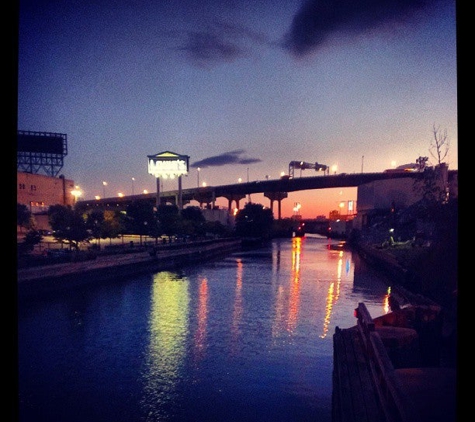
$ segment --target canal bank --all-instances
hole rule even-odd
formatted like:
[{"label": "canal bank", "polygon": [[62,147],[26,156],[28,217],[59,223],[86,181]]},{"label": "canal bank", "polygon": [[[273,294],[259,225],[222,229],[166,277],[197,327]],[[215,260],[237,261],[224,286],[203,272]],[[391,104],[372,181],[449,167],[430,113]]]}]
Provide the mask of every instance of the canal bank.
[{"label": "canal bank", "polygon": [[352,249],[363,259],[394,282],[394,297],[402,301],[399,305],[406,303],[419,304],[436,304],[440,306],[444,317],[444,321],[447,326],[446,330],[456,331],[458,319],[457,267],[448,272],[446,267],[452,265],[442,258],[440,253],[425,247],[414,247],[410,245],[398,245],[386,247],[370,242],[357,242],[350,242]]},{"label": "canal bank", "polygon": [[178,248],[159,247],[155,248],[142,248],[137,251],[132,250],[120,251],[114,254],[98,255],[91,259],[23,268],[17,269],[18,295],[32,295],[36,293],[68,288],[79,285],[129,277],[136,274],[168,270],[181,266],[194,264],[221,257],[241,249],[241,239],[214,239],[202,241],[184,243]]}]

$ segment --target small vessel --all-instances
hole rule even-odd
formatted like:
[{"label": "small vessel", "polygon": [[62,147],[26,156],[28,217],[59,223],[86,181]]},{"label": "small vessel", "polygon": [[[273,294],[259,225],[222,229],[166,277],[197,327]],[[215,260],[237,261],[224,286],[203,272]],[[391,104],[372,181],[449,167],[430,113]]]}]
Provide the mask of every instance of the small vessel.
[{"label": "small vessel", "polygon": [[330,238],[329,244],[328,242],[327,248],[331,250],[344,250],[348,249],[348,246],[345,240],[341,240],[336,243],[332,243]]},{"label": "small vessel", "polygon": [[293,237],[305,237],[305,234],[304,223],[303,223],[299,225],[293,233]]}]

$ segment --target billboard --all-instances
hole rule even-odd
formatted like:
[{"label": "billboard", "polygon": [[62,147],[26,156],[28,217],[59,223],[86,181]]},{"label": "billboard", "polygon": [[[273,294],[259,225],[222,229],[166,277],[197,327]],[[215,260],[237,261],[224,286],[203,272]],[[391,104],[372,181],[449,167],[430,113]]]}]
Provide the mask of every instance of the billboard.
[{"label": "billboard", "polygon": [[65,155],[67,154],[66,134],[56,133],[41,132],[17,131],[17,152],[42,153],[46,154]]},{"label": "billboard", "polygon": [[177,154],[169,151],[167,151],[157,154],[148,156],[148,173],[156,177],[173,178],[188,174],[189,167],[189,156]]}]

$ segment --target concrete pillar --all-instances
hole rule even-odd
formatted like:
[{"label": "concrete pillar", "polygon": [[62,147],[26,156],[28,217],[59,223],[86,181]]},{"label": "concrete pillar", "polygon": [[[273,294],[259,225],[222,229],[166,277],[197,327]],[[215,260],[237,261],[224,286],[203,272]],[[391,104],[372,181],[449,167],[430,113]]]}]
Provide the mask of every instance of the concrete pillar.
[{"label": "concrete pillar", "polygon": [[182,186],[182,176],[181,174],[178,178],[178,209],[181,210],[183,209],[183,205]]},{"label": "concrete pillar", "polygon": [[157,210],[160,204],[160,178],[158,177],[156,177],[156,204]]}]

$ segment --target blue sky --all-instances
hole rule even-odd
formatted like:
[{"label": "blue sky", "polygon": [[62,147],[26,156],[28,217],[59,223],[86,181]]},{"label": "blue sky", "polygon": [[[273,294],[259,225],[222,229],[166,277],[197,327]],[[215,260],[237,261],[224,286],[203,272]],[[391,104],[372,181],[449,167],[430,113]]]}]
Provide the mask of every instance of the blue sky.
[{"label": "blue sky", "polygon": [[[372,172],[415,161],[421,155],[436,163],[430,151],[434,125],[447,133],[450,146],[446,160],[452,170],[458,168],[456,25],[455,2],[450,0],[340,0],[306,1],[298,0],[266,1],[165,0],[159,1],[20,0],[18,80],[18,130],[67,133],[68,151],[62,173],[81,187],[85,200],[103,194],[103,181],[107,182],[106,197],[134,192],[155,191],[155,180],[147,171],[147,155],[170,151],[190,156],[190,173],[182,179],[184,188],[197,186],[198,179],[210,185],[237,183],[238,178],[253,180],[274,179],[287,170],[291,160],[337,165],[337,172]],[[302,203],[302,216],[311,218],[337,208],[338,200],[356,199],[355,189],[292,193],[283,203],[283,214],[290,216],[295,202]],[[177,189],[177,181],[163,181],[164,190]],[[268,200],[255,195],[251,200],[268,206]],[[301,177],[317,175],[313,170],[304,170]]]}]

